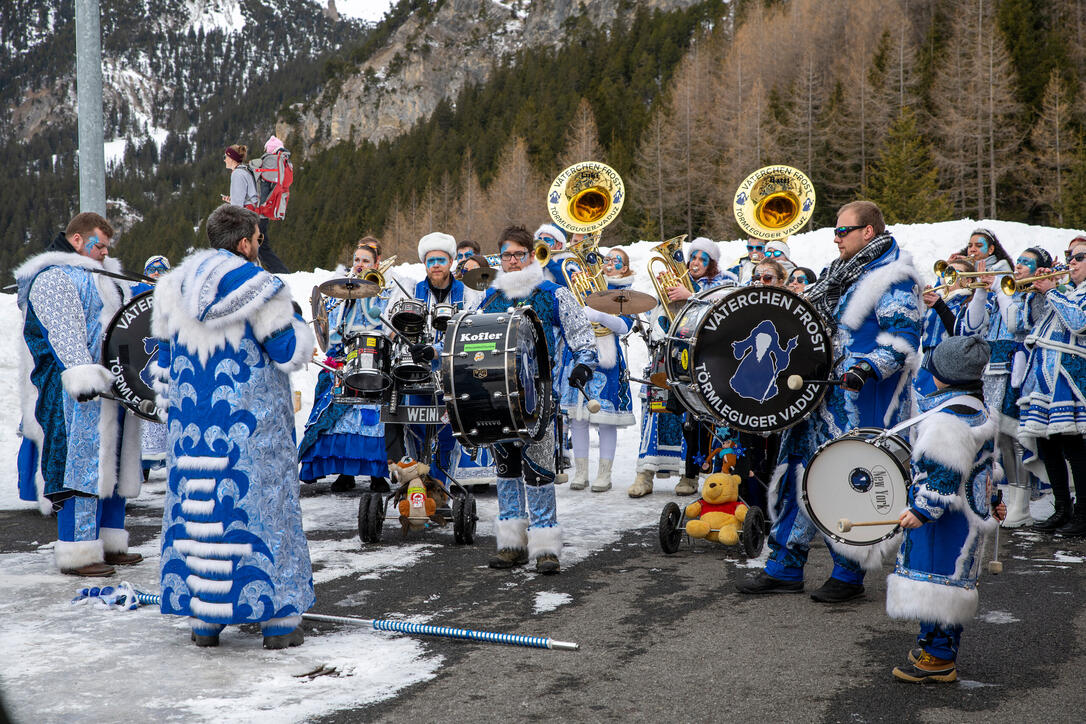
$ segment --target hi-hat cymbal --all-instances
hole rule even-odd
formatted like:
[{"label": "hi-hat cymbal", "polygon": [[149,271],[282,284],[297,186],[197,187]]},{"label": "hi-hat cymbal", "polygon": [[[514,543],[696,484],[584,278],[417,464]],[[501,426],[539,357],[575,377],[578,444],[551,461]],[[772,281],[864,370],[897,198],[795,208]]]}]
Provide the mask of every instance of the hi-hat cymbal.
[{"label": "hi-hat cymbal", "polygon": [[656,306],[656,299],[651,295],[633,290],[617,289],[593,293],[587,297],[585,304],[595,310],[611,314],[630,315],[649,311]]},{"label": "hi-hat cymbal", "polygon": [[461,280],[467,287],[477,291],[482,291],[488,288],[491,282],[498,275],[498,270],[488,266],[481,266],[465,271],[463,274]]},{"label": "hi-hat cymbal", "polygon": [[327,281],[319,285],[318,289],[323,295],[341,299],[357,299],[377,296],[382,289],[375,283],[353,278],[341,278]]}]

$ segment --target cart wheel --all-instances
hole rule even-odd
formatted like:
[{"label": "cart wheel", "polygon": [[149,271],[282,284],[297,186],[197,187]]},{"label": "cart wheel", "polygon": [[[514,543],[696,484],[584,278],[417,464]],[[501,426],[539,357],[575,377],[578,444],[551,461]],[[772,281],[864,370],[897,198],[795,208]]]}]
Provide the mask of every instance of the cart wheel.
[{"label": "cart wheel", "polygon": [[454,500],[453,505],[454,539],[457,544],[473,544],[476,529],[477,513],[475,497],[467,493],[465,496]]},{"label": "cart wheel", "polygon": [[670,502],[664,506],[659,523],[659,539],[662,550],[667,554],[672,554],[678,551],[682,533],[680,526],[682,515],[682,511],[676,503]]},{"label": "cart wheel", "polygon": [[377,543],[381,541],[382,529],[385,518],[385,508],[386,500],[378,493],[372,493],[367,516],[370,535],[368,542],[373,543]]},{"label": "cart wheel", "polygon": [[372,495],[370,494],[362,494],[359,498],[359,504],[357,521],[359,538],[362,543],[368,542],[369,538],[369,522],[368,511]]},{"label": "cart wheel", "polygon": [[747,558],[755,558],[759,556],[762,550],[766,536],[764,515],[761,508],[755,506],[749,509],[745,518],[742,531],[742,542]]}]

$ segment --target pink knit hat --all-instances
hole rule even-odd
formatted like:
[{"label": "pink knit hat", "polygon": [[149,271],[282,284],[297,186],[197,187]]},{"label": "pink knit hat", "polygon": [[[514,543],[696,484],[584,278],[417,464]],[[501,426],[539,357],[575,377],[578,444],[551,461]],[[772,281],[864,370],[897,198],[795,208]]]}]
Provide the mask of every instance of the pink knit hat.
[{"label": "pink knit hat", "polygon": [[266,153],[274,153],[284,147],[284,143],[276,136],[272,135],[266,142],[264,147]]}]

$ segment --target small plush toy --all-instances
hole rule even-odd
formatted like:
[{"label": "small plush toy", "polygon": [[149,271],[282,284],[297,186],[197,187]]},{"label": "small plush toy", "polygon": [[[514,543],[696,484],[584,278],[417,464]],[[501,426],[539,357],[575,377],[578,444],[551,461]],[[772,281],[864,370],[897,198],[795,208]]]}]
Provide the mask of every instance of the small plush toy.
[{"label": "small plush toy", "polygon": [[708,476],[703,485],[701,499],[687,506],[684,513],[688,519],[684,530],[691,536],[734,546],[739,540],[738,534],[748,510],[747,506],[738,500],[738,493],[741,477],[730,472],[735,462],[735,455],[726,455],[724,459],[723,471]]},{"label": "small plush toy", "polygon": [[[428,466],[409,457],[405,457],[390,467],[393,479],[399,483],[399,487],[394,493],[394,499],[398,500],[397,506],[401,524],[405,533],[410,526],[421,527],[425,521],[435,516],[439,503],[443,504],[447,502],[447,495],[439,482],[430,476]],[[436,523],[443,524],[445,519],[438,520],[434,518]]]}]

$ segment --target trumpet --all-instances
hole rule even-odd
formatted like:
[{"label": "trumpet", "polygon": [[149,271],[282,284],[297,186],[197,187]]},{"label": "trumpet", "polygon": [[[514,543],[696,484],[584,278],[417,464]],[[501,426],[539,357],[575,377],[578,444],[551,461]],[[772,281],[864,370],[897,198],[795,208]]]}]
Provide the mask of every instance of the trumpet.
[{"label": "trumpet", "polygon": [[935,274],[941,276],[947,285],[952,285],[960,278],[976,278],[988,276],[997,276],[1012,275],[1014,272],[1002,271],[987,271],[961,272],[952,267],[946,260],[937,260],[933,266],[933,270]]},{"label": "trumpet", "polygon": [[1069,276],[1070,270],[1065,268],[1052,271],[1048,273],[1020,279],[1016,279],[1011,276],[1005,276],[1000,283],[1000,290],[1007,295],[1011,295],[1021,292],[1029,292],[1033,291],[1033,282],[1044,279],[1052,279],[1065,276]]},{"label": "trumpet", "polygon": [[[925,290],[925,292],[938,292],[947,295],[951,287],[955,285],[957,281],[955,278],[955,281],[949,281]],[[958,288],[965,289],[986,289],[988,285],[980,281],[975,281],[964,284]]]},{"label": "trumpet", "polygon": [[[651,249],[661,255],[650,258],[647,267],[648,272],[666,315],[670,321],[674,321],[676,310],[672,308],[672,304],[668,299],[667,290],[677,286],[683,286],[691,292],[695,291],[682,251],[682,245],[688,236],[684,234],[664,241]],[[662,269],[654,272],[654,264],[658,266],[663,265]]]}]

